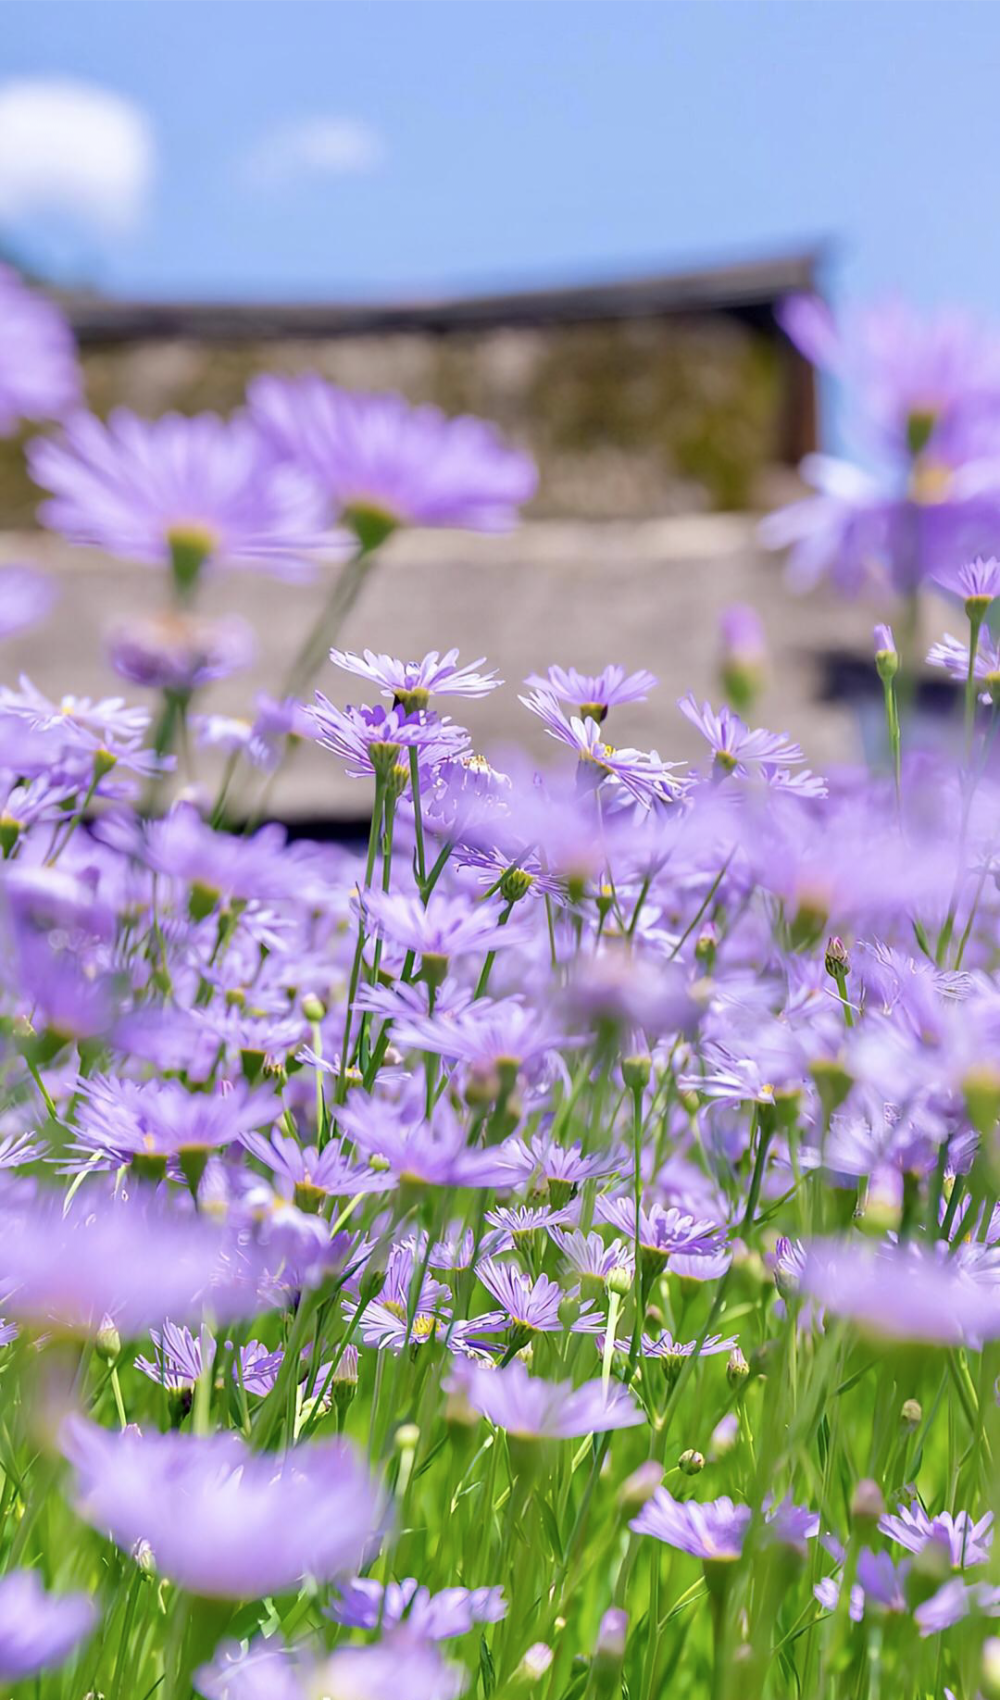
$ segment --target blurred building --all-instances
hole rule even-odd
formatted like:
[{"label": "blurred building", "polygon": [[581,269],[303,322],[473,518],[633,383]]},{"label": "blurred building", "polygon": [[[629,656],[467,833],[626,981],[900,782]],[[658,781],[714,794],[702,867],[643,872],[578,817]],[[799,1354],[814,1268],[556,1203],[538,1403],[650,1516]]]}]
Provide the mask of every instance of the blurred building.
[{"label": "blurred building", "polygon": [[[664,755],[692,752],[691,733],[671,702],[684,688],[712,694],[718,613],[734,599],[758,605],[781,663],[768,710],[806,743],[816,763],[847,752],[853,716],[816,712],[830,693],[837,655],[857,650],[866,622],[850,609],[789,600],[778,563],[762,557],[754,539],[755,514],[794,493],[796,464],[817,441],[816,374],[780,333],[775,308],[788,293],[814,287],[815,255],[597,285],[385,305],[333,306],[131,302],[75,293],[61,298],[80,342],[89,402],[101,413],[120,403],[146,415],[238,407],[248,378],[259,371],[316,372],[348,387],[401,391],[412,400],[491,418],[539,460],[541,486],[520,530],[507,539],[453,534],[398,536],[341,641],[408,654],[455,645],[471,658],[485,650],[509,682],[508,691],[469,712],[474,732],[499,744],[526,740],[542,757],[552,748],[516,703],[518,681],[551,661],[591,668],[609,661],[650,668],[664,680],[665,696],[622,715],[616,741],[657,746]],[[21,660],[41,689],[94,691],[110,684],[100,659],[102,627],[158,597],[160,587],[144,570],[71,550],[36,533],[6,539],[7,555],[46,557],[64,579],[61,610],[45,633],[25,637]],[[220,686],[211,705],[234,713],[245,707],[252,685],[274,686],[325,593],[240,576],[212,587],[211,601],[239,607],[257,628],[262,651],[256,679]],[[310,753],[276,799],[279,813],[316,817],[364,812],[329,758]],[[37,496],[25,477],[17,444],[0,445],[0,505],[8,529],[30,528]],[[342,701],[347,684],[328,669],[323,688]]]}]

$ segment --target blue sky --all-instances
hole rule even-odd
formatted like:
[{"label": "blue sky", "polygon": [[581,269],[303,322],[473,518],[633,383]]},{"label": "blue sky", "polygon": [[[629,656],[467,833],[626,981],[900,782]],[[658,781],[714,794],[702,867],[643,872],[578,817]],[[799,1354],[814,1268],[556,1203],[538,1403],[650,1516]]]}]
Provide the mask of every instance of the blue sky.
[{"label": "blue sky", "polygon": [[[39,262],[121,293],[284,299],[387,295],[629,274],[832,243],[830,280],[842,298],[901,288],[921,302],[956,300],[1000,313],[1000,5],[808,0],[588,5],[566,0],[353,3],[337,0],[2,0],[0,7],[0,237]],[[37,158],[28,142],[38,130],[46,140]]]}]

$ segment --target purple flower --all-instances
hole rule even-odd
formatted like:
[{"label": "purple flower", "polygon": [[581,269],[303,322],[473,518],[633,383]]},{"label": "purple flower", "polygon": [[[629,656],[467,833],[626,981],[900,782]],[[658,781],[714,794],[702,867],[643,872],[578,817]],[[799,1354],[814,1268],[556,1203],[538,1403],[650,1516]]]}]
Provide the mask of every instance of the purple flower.
[{"label": "purple flower", "polygon": [[196,1338],[188,1328],[164,1321],[162,1330],[150,1329],[154,1352],[153,1360],[137,1355],[135,1367],[151,1380],[172,1392],[182,1392],[192,1389],[198,1382],[206,1365],[213,1364],[216,1352],[216,1342],[209,1329],[203,1326]]},{"label": "purple flower", "polygon": [[654,1339],[646,1334],[642,1334],[641,1349],[644,1356],[662,1360],[666,1369],[679,1368],[683,1360],[693,1354],[707,1356],[727,1353],[738,1347],[739,1342],[737,1337],[724,1338],[718,1335],[710,1335],[701,1341],[693,1340],[686,1343],[675,1341],[669,1331],[665,1330],[660,1336]]},{"label": "purple flower", "polygon": [[529,1141],[517,1138],[506,1142],[505,1153],[509,1160],[516,1164],[526,1182],[544,1186],[556,1207],[567,1203],[576,1192],[579,1185],[589,1179],[600,1178],[631,1168],[631,1159],[621,1146],[613,1146],[608,1149],[584,1153],[580,1141],[564,1147],[555,1140],[550,1132],[532,1134]]},{"label": "purple flower", "polygon": [[880,1531],[915,1555],[928,1547],[942,1551],[953,1568],[962,1569],[969,1565],[984,1563],[988,1560],[993,1538],[993,1512],[988,1512],[976,1523],[965,1510],[955,1515],[943,1511],[931,1518],[920,1504],[899,1505],[897,1513],[883,1515],[879,1523]]},{"label": "purple flower", "polygon": [[994,465],[964,464],[960,456],[913,469],[911,485],[897,473],[873,475],[842,461],[813,453],[801,464],[801,474],[817,493],[771,515],[758,528],[765,547],[790,550],[789,569],[794,586],[806,590],[828,575],[843,595],[856,596],[869,589],[905,593],[955,559],[992,546],[1000,523],[1000,490]]},{"label": "purple flower", "polygon": [[978,604],[982,612],[1000,593],[1000,561],[993,555],[986,558],[980,555],[957,566],[943,567],[933,576],[939,585],[959,596],[964,602]]},{"label": "purple flower", "polygon": [[[709,1220],[695,1218],[673,1206],[669,1207],[654,1202],[647,1206],[640,1206],[638,1225],[639,1249],[643,1258],[662,1269],[671,1255],[678,1252],[697,1255],[710,1255],[719,1249],[724,1230]],[[602,1197],[597,1200],[595,1218],[615,1228],[629,1240],[634,1242],[636,1231],[636,1215],[634,1198],[624,1196],[617,1198]]]},{"label": "purple flower", "polygon": [[446,1099],[439,1100],[429,1121],[424,1116],[422,1102],[413,1096],[400,1105],[368,1100],[358,1106],[348,1103],[337,1111],[340,1125],[362,1152],[381,1159],[397,1179],[447,1187],[494,1187],[510,1184],[510,1169],[500,1148],[478,1149],[467,1146],[466,1130]]},{"label": "purple flower", "polygon": [[429,768],[462,755],[469,745],[468,733],[445,718],[423,711],[408,714],[401,707],[348,707],[343,710],[337,708],[317,691],[315,706],[307,710],[312,723],[312,735],[322,748],[329,750],[346,762],[348,777],[364,778],[376,773],[386,775],[403,759],[403,752],[415,748],[420,764]]},{"label": "purple flower", "polygon": [[238,837],[211,829],[191,803],[182,800],[161,818],[145,824],[135,817],[107,818],[100,827],[103,841],[141,861],[158,873],[182,880],[189,888],[198,919],[209,913],[221,900],[262,901],[291,897],[302,890],[302,875],[288,851],[285,832],[276,825],[264,826],[251,836]]},{"label": "purple flower", "polygon": [[708,702],[699,707],[692,692],[678,704],[685,717],[703,734],[713,752],[715,770],[724,775],[733,774],[744,777],[754,773],[766,773],[774,767],[787,767],[802,763],[805,759],[799,745],[789,740],[785,734],[776,734],[763,729],[749,729],[738,715],[726,705],[716,712]]},{"label": "purple flower", "polygon": [[182,549],[216,567],[261,569],[285,577],[302,574],[304,558],[331,543],[321,532],[319,503],[311,482],[294,468],[279,464],[249,420],[204,414],[192,418],[170,413],[150,423],[120,408],[105,423],[85,412],[70,420],[61,439],[37,439],[28,449],[29,468],[35,482],[53,494],[38,510],[43,523],[74,541],[153,566],[170,566],[173,551]]},{"label": "purple flower", "polygon": [[358,1563],[367,1542],[376,1529],[380,1514],[376,1489],[346,1443],[338,1441],[301,1445],[279,1455],[253,1452],[232,1432],[206,1436],[106,1431],[80,1417],[70,1417],[63,1428],[63,1451],[76,1470],[79,1514],[126,1550],[148,1540],[159,1572],[190,1592],[209,1597],[252,1599],[296,1586],[307,1575],[322,1582]]},{"label": "purple flower", "polygon": [[[947,632],[944,638],[934,643],[929,650],[926,659],[929,666],[942,668],[952,678],[964,684],[968,678],[970,649],[969,640],[956,638]],[[981,630],[978,635],[977,647],[973,668],[973,678],[989,683],[988,690],[981,693],[980,700],[987,701],[1000,686],[1000,647],[989,631]]]},{"label": "purple flower", "polygon": [[897,654],[892,628],[886,623],[877,623],[874,628],[873,635],[873,646],[876,658],[882,655],[893,656]]},{"label": "purple flower", "polygon": [[454,695],[467,698],[482,698],[501,685],[494,669],[482,675],[476,671],[483,664],[485,657],[461,666],[458,662],[458,649],[450,649],[442,655],[432,650],[420,661],[402,662],[387,655],[366,649],[362,655],[332,648],[329,658],[341,669],[375,683],[384,695],[393,698],[395,706],[402,706],[408,713],[427,707],[430,697],[437,695]]},{"label": "purple flower", "polygon": [[[540,1332],[563,1332],[566,1326],[559,1316],[560,1308],[568,1296],[558,1284],[543,1274],[534,1279],[520,1271],[515,1265],[488,1258],[478,1264],[476,1271],[478,1278],[502,1308],[509,1323],[512,1337],[524,1344],[532,1334]],[[586,1305],[572,1325],[572,1332],[593,1332],[601,1326],[601,1318]]]},{"label": "purple flower", "polygon": [[244,669],[254,660],[256,645],[252,630],[242,619],[200,620],[176,610],[129,621],[112,632],[108,656],[115,671],[122,677],[138,685],[185,694]]},{"label": "purple flower", "polygon": [[266,1639],[259,1637],[245,1648],[238,1643],[226,1643],[216,1650],[211,1664],[202,1666],[194,1675],[195,1689],[207,1700],[307,1700],[305,1675],[296,1658],[284,1645],[279,1634]]},{"label": "purple flower", "polygon": [[400,893],[386,893],[368,889],[360,897],[365,915],[375,931],[395,944],[422,957],[429,955],[446,959],[474,951],[483,953],[524,944],[529,935],[515,924],[498,925],[502,907],[489,901],[474,905],[466,898],[450,898],[435,891],[424,905],[418,898]]},{"label": "purple flower", "polygon": [[233,1144],[250,1129],[273,1121],[281,1105],[269,1088],[251,1089],[243,1082],[228,1083],[225,1091],[193,1092],[175,1080],[157,1078],[135,1081],[100,1074],[80,1078],[77,1089],[81,1100],[77,1110],[74,1149],[85,1156],[89,1168],[97,1154],[116,1166],[137,1156],[173,1157],[213,1150]]},{"label": "purple flower", "polygon": [[1000,1616],[1000,1588],[984,1582],[966,1584],[956,1577],[946,1583],[933,1595],[915,1608],[913,1615],[922,1637],[943,1632],[972,1614],[994,1617]]},{"label": "purple flower", "polygon": [[40,295],[27,289],[13,269],[0,265],[0,436],[11,436],[21,420],[61,419],[79,403],[81,385],[75,344],[67,322],[55,306]]},{"label": "purple flower", "polygon": [[0,1681],[16,1683],[64,1663],[94,1628],[99,1614],[95,1603],[84,1593],[58,1595],[46,1593],[38,1574],[28,1570],[14,1570],[0,1580]]},{"label": "purple flower", "polygon": [[281,1190],[287,1196],[294,1196],[300,1207],[315,1210],[330,1196],[348,1196],[385,1190],[392,1183],[388,1176],[352,1162],[338,1142],[330,1141],[320,1152],[315,1145],[303,1146],[294,1139],[275,1130],[269,1137],[246,1130],[240,1137],[245,1148],[277,1176]]},{"label": "purple flower", "polygon": [[[906,1559],[897,1567],[887,1553],[874,1554],[869,1548],[863,1548],[858,1557],[856,1572],[857,1579],[851,1587],[849,1614],[852,1622],[861,1622],[869,1606],[875,1605],[891,1613],[907,1613],[906,1585],[911,1563]],[[841,1583],[838,1577],[828,1577],[814,1587],[815,1598],[829,1611],[834,1611],[839,1601]]]},{"label": "purple flower", "polygon": [[807,1246],[799,1285],[835,1315],[849,1319],[877,1336],[930,1344],[980,1346],[984,1340],[1000,1337],[1000,1294],[974,1280],[953,1260],[948,1259],[944,1241],[935,1252],[916,1244],[871,1246],[860,1238],[849,1240],[818,1240]]},{"label": "purple flower", "polygon": [[[24,738],[17,766],[22,773],[55,771],[75,779],[80,787],[88,786],[99,771],[106,773],[119,766],[143,777],[155,776],[169,765],[141,745],[151,719],[148,709],[127,707],[121,697],[96,700],[66,695],[58,704],[51,702],[22,675],[18,690],[0,686],[0,717],[10,717],[38,734],[38,756],[33,755],[31,738]],[[106,783],[103,779],[97,790],[104,791]]]},{"label": "purple flower", "polygon": [[478,1623],[498,1622],[506,1615],[507,1605],[500,1586],[471,1589],[453,1586],[433,1594],[413,1578],[383,1585],[374,1579],[360,1577],[339,1585],[337,1597],[325,1613],[336,1622],[347,1627],[387,1632],[402,1624],[413,1636],[433,1641],[461,1636]]},{"label": "purple flower", "polygon": [[627,676],[624,667],[609,664],[597,675],[582,674],[574,668],[566,669],[551,665],[544,676],[532,674],[524,682],[540,694],[550,696],[570,706],[577,716],[603,722],[612,706],[644,700],[657,683],[656,677],[644,669]]},{"label": "purple flower", "polygon": [[[726,1496],[704,1503],[675,1500],[666,1488],[659,1487],[630,1525],[632,1531],[651,1535],[669,1545],[707,1561],[731,1561],[740,1557],[746,1535],[754,1516],[751,1507],[735,1503]],[[802,1551],[805,1541],[818,1533],[820,1522],[816,1514],[785,1499],[779,1502],[765,1500],[763,1533],[769,1540]]]},{"label": "purple flower", "polygon": [[348,522],[380,521],[384,530],[400,525],[453,526],[497,532],[514,526],[517,508],[533,496],[538,478],[530,457],[507,447],[492,426],[471,417],[449,419],[433,406],[412,407],[401,396],[354,394],[312,376],[291,380],[262,375],[247,387],[251,415],[277,454],[305,470]]},{"label": "purple flower", "polygon": [[287,1651],[278,1636],[253,1641],[246,1650],[234,1642],[221,1647],[211,1662],[195,1673],[196,1690],[208,1700],[308,1700],[319,1695],[354,1700],[397,1700],[401,1692],[410,1700],[457,1700],[466,1685],[466,1672],[444,1660],[432,1643],[412,1634],[404,1624],[375,1645],[338,1647],[321,1665],[307,1653]]},{"label": "purple flower", "polygon": [[762,623],[756,610],[749,605],[737,603],[727,607],[719,617],[719,632],[726,664],[760,664],[766,658],[766,642]]},{"label": "purple flower", "polygon": [[232,1260],[233,1245],[217,1224],[173,1210],[155,1194],[114,1200],[80,1190],[65,1213],[61,1195],[50,1193],[0,1202],[0,1229],[3,1241],[3,1276],[10,1289],[4,1307],[16,1317],[43,1329],[56,1325],[64,1329],[93,1334],[109,1316],[124,1337],[134,1337],[172,1317],[251,1314],[262,1307],[254,1283],[242,1292]]},{"label": "purple flower", "polygon": [[616,748],[603,741],[599,720],[574,716],[566,720],[554,694],[537,690],[519,700],[543,720],[549,735],[575,750],[582,772],[591,777],[595,786],[606,780],[633,802],[645,809],[674,801],[683,793],[684,785],[672,772],[683,763],[663,762],[655,751],[647,753],[628,748]]},{"label": "purple flower", "polygon": [[599,1234],[568,1231],[556,1225],[549,1225],[547,1231],[584,1289],[588,1283],[604,1288],[609,1274],[618,1269],[623,1269],[631,1279],[633,1274],[632,1249],[623,1240],[617,1239],[606,1245]]},{"label": "purple flower", "polygon": [[[0,638],[4,638],[29,627],[44,619],[54,606],[58,593],[53,580],[29,567],[11,566],[0,569]],[[0,375],[0,390],[4,380]]]},{"label": "purple flower", "polygon": [[484,997],[450,1014],[438,1008],[433,1015],[400,1014],[395,1030],[397,1040],[465,1064],[486,1089],[495,1093],[512,1072],[534,1072],[557,1050],[562,1038],[546,1014],[514,997],[494,1001]]},{"label": "purple flower", "polygon": [[734,1560],[740,1557],[744,1539],[752,1517],[750,1506],[736,1504],[726,1496],[704,1503],[677,1501],[665,1487],[659,1487],[628,1526],[636,1533],[651,1535],[666,1544],[704,1560]]},{"label": "purple flower", "polygon": [[854,308],[838,323],[825,303],[815,296],[797,295],[783,302],[779,316],[783,328],[806,358],[835,375],[848,388],[879,448],[904,461],[926,454],[934,458],[968,436],[970,428],[985,430],[985,441],[992,441],[1000,414],[1000,345],[994,333],[966,314],[947,309],[924,318],[900,298]]},{"label": "purple flower", "polygon": [[449,1388],[495,1425],[522,1439],[567,1439],[642,1424],[646,1419],[626,1388],[614,1381],[605,1389],[600,1380],[589,1381],[575,1389],[570,1382],[551,1383],[532,1376],[516,1357],[502,1370],[463,1360],[454,1362]]}]

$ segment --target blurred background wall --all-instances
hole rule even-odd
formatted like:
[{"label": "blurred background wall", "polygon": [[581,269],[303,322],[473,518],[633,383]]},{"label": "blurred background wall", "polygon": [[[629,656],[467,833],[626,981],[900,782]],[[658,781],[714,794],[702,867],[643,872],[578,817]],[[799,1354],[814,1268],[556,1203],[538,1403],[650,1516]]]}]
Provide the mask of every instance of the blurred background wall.
[{"label": "blurred background wall", "polygon": [[[838,297],[899,286],[924,299],[983,296],[983,268],[962,274],[960,220],[983,201],[963,162],[1000,155],[1000,116],[976,100],[1000,27],[975,6],[724,3],[645,5],[252,4],[5,0],[6,63],[0,69],[0,251],[62,303],[81,343],[89,403],[97,410],[233,409],[253,372],[315,370],[337,382],[488,416],[538,457],[542,482],[520,531],[501,539],[453,533],[398,536],[342,635],[343,644],[411,655],[456,644],[469,659],[485,650],[511,688],[468,716],[475,736],[547,753],[544,733],[517,707],[516,686],[546,664],[649,666],[664,682],[659,696],[620,715],[618,737],[674,756],[692,753],[695,736],[672,704],[680,691],[714,692],[718,614],[736,600],[759,609],[775,659],[761,717],[799,738],[818,768],[851,755],[871,701],[869,607],[789,595],[780,564],[757,546],[757,516],[795,494],[797,461],[837,433],[836,398],[780,334],[774,312],[787,293],[818,287]],[[44,562],[63,592],[52,623],[20,641],[15,660],[47,694],[114,690],[102,653],[108,624],[160,598],[155,574],[65,546],[35,526],[35,500],[16,441],[0,444],[0,558]],[[218,687],[207,706],[242,713],[255,686],[274,686],[326,592],[241,575],[211,586],[208,605],[236,607],[255,625],[261,653],[255,674]],[[289,818],[344,819],[363,812],[355,789],[316,753],[294,767],[274,805]],[[958,23],[981,33],[982,58],[954,42]],[[935,115],[899,145],[900,125],[916,109]],[[323,687],[341,702],[350,690],[329,668]]]}]

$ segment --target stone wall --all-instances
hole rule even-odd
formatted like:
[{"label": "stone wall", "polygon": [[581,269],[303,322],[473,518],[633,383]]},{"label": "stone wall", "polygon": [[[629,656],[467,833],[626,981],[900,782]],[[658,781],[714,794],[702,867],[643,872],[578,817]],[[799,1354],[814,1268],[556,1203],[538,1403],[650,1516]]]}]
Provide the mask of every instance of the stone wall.
[{"label": "stone wall", "polygon": [[[401,391],[414,401],[433,401],[449,412],[473,412],[491,419],[537,455],[543,476],[532,517],[610,520],[757,506],[769,470],[780,458],[786,394],[782,370],[783,350],[773,336],[725,314],[691,314],[600,322],[453,331],[443,335],[419,331],[281,341],[214,343],[177,339],[98,345],[84,350],[88,402],[101,414],[120,404],[152,417],[168,409],[227,411],[240,403],[248,377],[265,370],[291,373],[314,370],[347,387]],[[0,524],[31,525],[37,497],[23,471],[20,444],[0,442]]]}]

